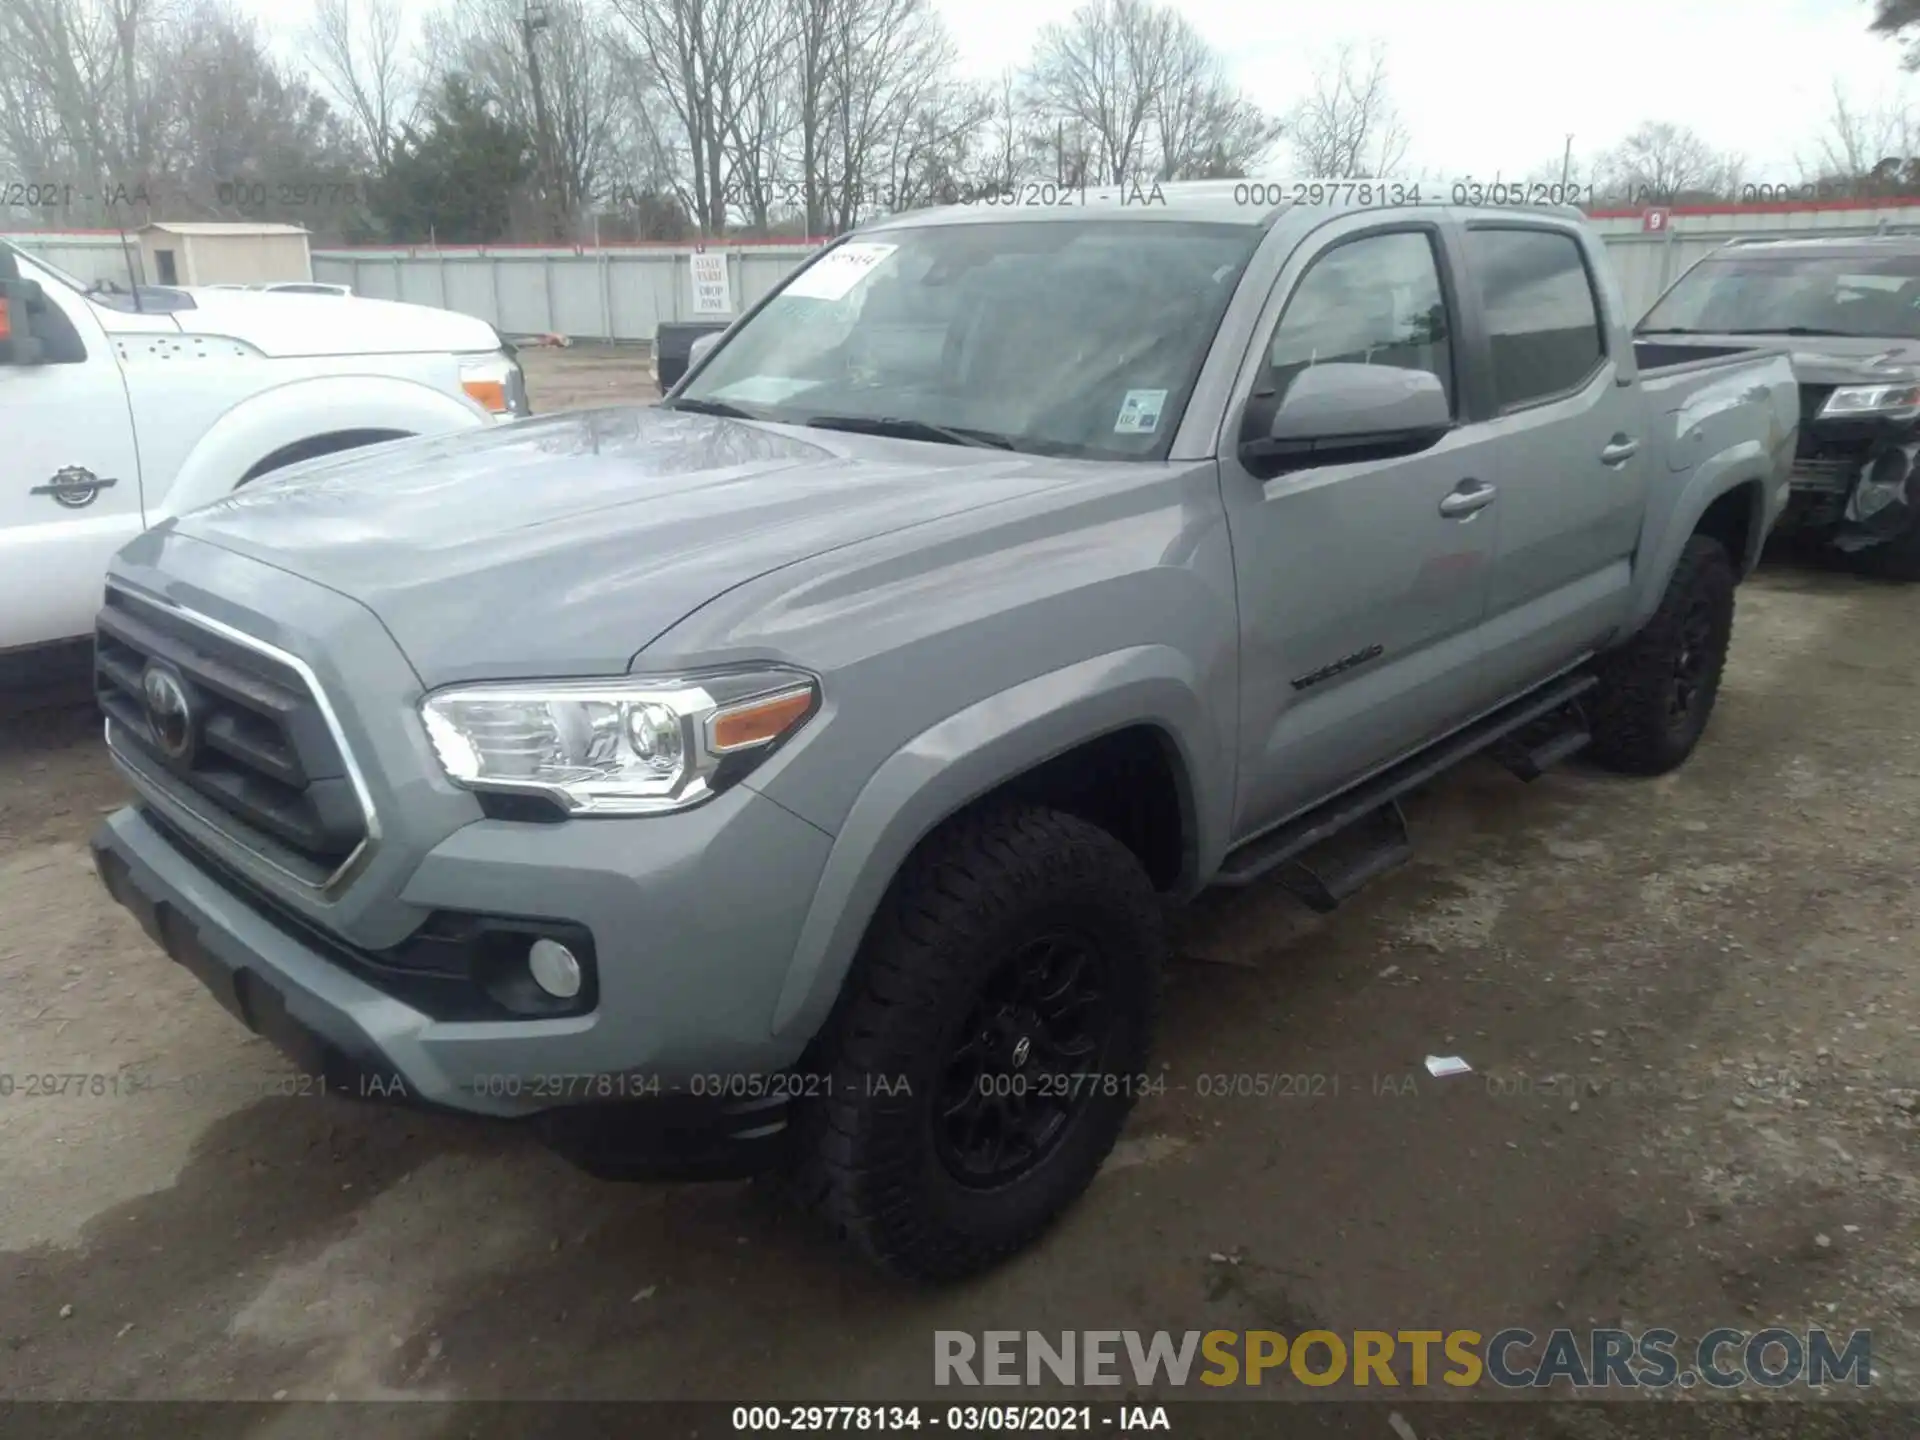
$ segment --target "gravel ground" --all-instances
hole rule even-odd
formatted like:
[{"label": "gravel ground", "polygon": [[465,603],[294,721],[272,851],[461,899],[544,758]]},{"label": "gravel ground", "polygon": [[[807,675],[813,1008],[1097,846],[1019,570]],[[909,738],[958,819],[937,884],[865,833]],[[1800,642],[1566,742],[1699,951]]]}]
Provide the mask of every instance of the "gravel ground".
[{"label": "gravel ground", "polygon": [[609,345],[579,344],[565,348],[522,350],[521,359],[528,378],[529,398],[536,413],[630,403],[653,403],[660,393],[649,375],[649,353],[647,345]]},{"label": "gravel ground", "polygon": [[[286,1066],[157,953],[93,879],[84,837],[124,797],[86,706],[50,699],[0,722],[0,1065],[13,1079],[0,1126],[0,1398],[930,1398],[933,1329],[1579,1327],[1871,1327],[1877,1390],[1911,1399],[1920,1388],[1920,1189],[1913,1162],[1920,1083],[1914,854],[1920,795],[1920,594],[1787,566],[1742,589],[1732,662],[1716,718],[1692,764],[1661,781],[1626,781],[1574,764],[1529,786],[1476,761],[1409,803],[1419,856],[1327,918],[1268,888],[1210,898],[1183,917],[1161,1053],[1169,1092],[1140,1106],[1117,1155],[1081,1205],[1032,1252],[970,1285],[924,1294],[872,1278],[756,1186],[613,1186],[588,1180],[514,1133],[299,1094]],[[537,408],[648,395],[643,359],[572,352],[532,357]],[[1311,1076],[1306,1095],[1220,1098],[1211,1075]],[[1464,1055],[1475,1073],[1439,1082],[1420,1066],[1431,1053]],[[34,1095],[29,1075],[103,1076]]]}]

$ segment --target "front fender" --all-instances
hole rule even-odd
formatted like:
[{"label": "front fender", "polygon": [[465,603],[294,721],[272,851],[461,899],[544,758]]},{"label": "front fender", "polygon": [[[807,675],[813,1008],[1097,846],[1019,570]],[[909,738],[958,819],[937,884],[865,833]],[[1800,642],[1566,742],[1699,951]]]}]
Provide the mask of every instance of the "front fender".
[{"label": "front fender", "polygon": [[225,413],[196,442],[163,495],[147,510],[146,521],[151,526],[228,496],[253,465],[289,445],[318,436],[348,430],[392,430],[413,436],[490,425],[492,419],[475,403],[413,380],[389,376],[355,375],[296,380],[256,394]]},{"label": "front fender", "polygon": [[917,735],[888,758],[862,789],[835,837],[772,1018],[775,1036],[811,1036],[824,1023],[887,887],[922,839],[959,810],[1022,773],[1103,734],[1142,724],[1155,726],[1173,746],[1185,820],[1195,838],[1191,863],[1199,875],[1211,874],[1223,853],[1232,762],[1213,739],[1194,666],[1178,650],[1156,645],[1119,650],[1051,672],[975,703]]}]

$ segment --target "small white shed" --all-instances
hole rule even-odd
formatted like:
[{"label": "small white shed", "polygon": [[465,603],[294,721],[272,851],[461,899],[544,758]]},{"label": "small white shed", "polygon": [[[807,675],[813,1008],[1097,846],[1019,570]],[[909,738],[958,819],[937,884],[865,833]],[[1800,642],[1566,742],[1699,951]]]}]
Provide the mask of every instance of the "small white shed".
[{"label": "small white shed", "polygon": [[227,222],[149,223],[138,232],[144,281],[149,284],[190,286],[312,280],[308,230],[299,226],[277,223]]}]

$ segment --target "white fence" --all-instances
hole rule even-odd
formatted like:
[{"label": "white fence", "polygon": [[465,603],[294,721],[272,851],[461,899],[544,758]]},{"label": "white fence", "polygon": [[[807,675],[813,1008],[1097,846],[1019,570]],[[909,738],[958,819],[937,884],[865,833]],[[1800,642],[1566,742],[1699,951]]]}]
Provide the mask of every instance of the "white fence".
[{"label": "white fence", "polygon": [[[398,247],[314,251],[312,279],[350,285],[357,294],[444,307],[483,318],[509,335],[559,333],[578,339],[651,340],[662,321],[703,318],[695,310],[690,247],[641,246],[553,247],[504,246],[460,248]],[[1635,319],[1694,261],[1735,237],[1870,234],[1888,227],[1920,230],[1920,204],[1873,206],[1831,204],[1686,209],[1671,213],[1663,230],[1648,231],[1640,215],[1601,214],[1593,221],[1609,250],[1631,315]],[[42,233],[11,235],[15,242],[84,280],[110,279],[127,284],[127,259],[118,235],[95,233]],[[725,256],[734,313],[754,303],[813,250],[806,244],[778,243],[713,247]]]},{"label": "white fence", "polygon": [[[441,306],[477,316],[509,335],[557,333],[577,338],[651,340],[660,322],[718,317],[696,313],[690,247],[608,247],[598,249],[503,247],[468,250],[431,249],[318,251],[313,254],[314,280],[350,285],[357,295]],[[713,247],[725,257],[734,315],[754,304],[814,250],[805,244]]]}]

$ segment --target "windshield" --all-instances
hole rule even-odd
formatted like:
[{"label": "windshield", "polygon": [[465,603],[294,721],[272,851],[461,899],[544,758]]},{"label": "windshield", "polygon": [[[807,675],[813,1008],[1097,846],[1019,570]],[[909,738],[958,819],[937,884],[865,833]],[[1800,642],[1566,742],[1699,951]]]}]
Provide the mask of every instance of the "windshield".
[{"label": "windshield", "polygon": [[1796,331],[1868,338],[1920,339],[1920,256],[1852,257],[1781,257],[1739,256],[1704,261],[1687,274],[1644,318],[1639,330],[1780,333]]},{"label": "windshield", "polygon": [[8,242],[0,241],[0,245],[13,253],[19,258],[37,267],[65,285],[77,292],[84,294],[87,288],[85,283],[54,265],[42,256],[22,249]]},{"label": "windshield", "polygon": [[[48,261],[43,255],[25,250],[8,242],[0,241],[8,250],[92,302],[115,310],[134,312],[143,306],[136,304],[133,297],[120,290],[105,290],[81,280]],[[151,287],[142,287],[143,296],[151,296]],[[144,307],[148,309],[161,308],[147,302]]]},{"label": "windshield", "polygon": [[1050,454],[1131,459],[1162,458],[1217,325],[1261,231],[1248,225],[1074,220],[950,225],[885,230],[870,241],[849,242],[819,256],[720,349],[671,404],[734,408],[753,417],[802,424],[822,422]]}]

